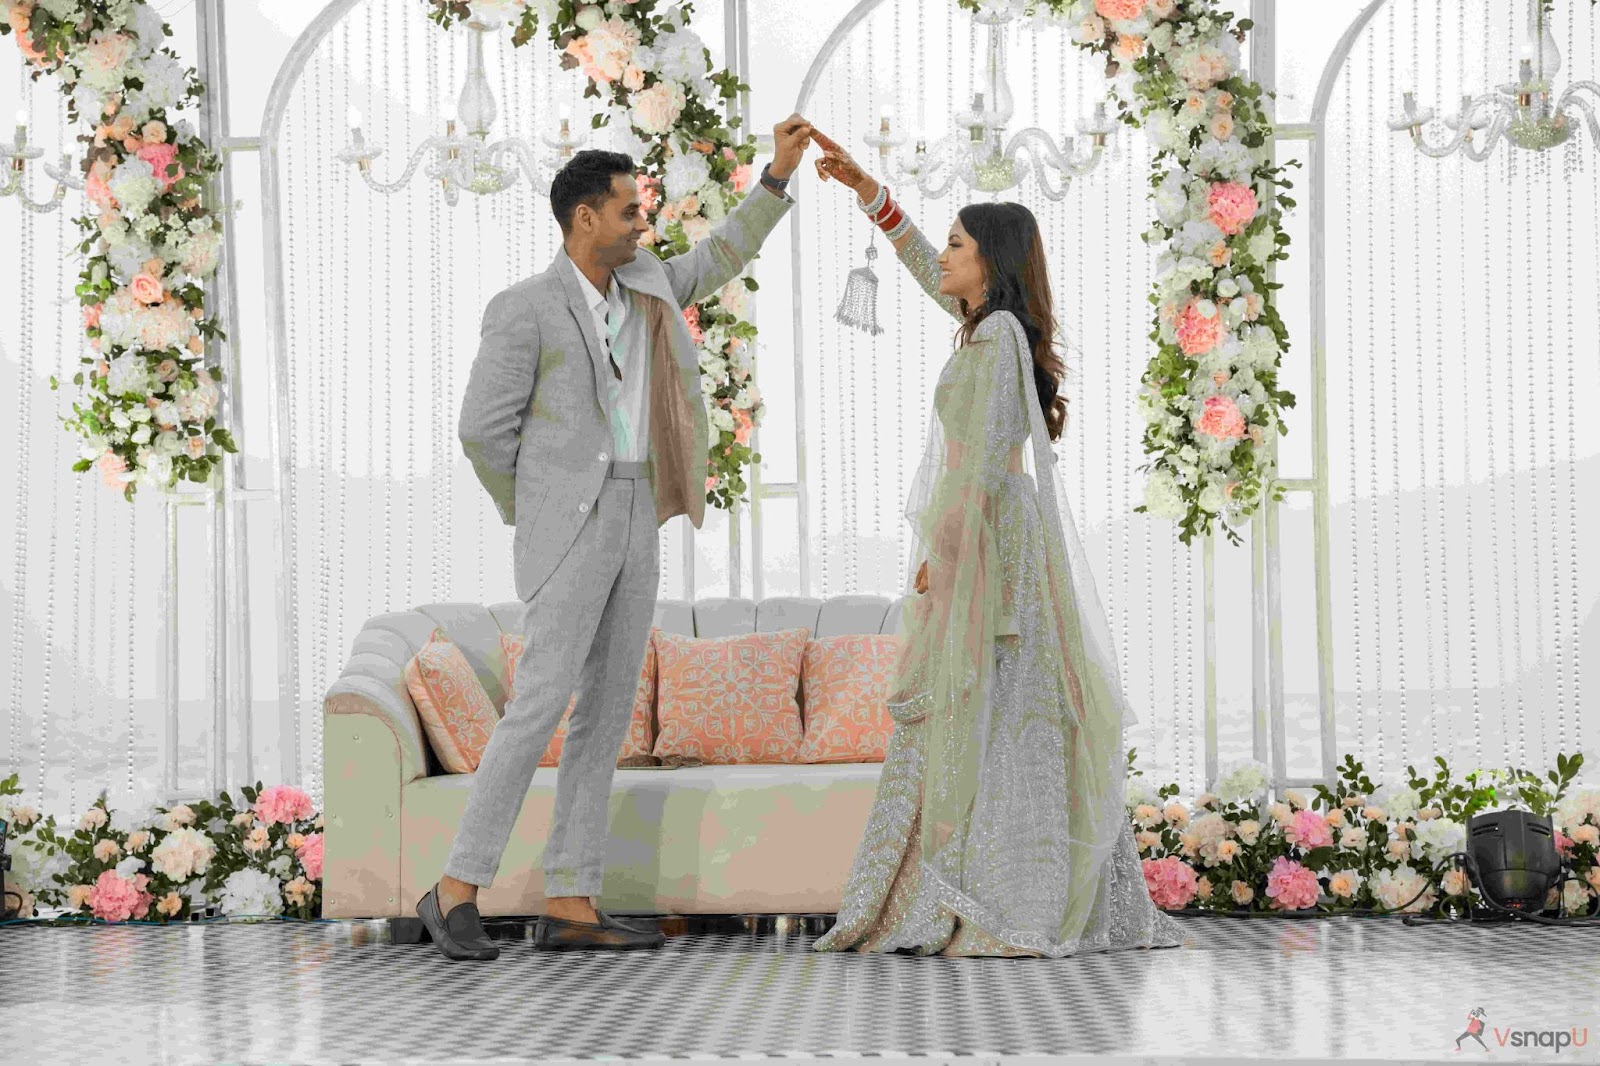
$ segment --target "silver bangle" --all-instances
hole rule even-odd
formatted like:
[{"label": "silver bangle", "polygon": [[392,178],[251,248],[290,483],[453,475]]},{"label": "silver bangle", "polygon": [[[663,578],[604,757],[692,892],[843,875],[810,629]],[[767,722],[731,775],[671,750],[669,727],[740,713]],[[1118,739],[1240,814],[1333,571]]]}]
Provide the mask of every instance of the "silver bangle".
[{"label": "silver bangle", "polygon": [[893,228],[886,232],[886,238],[892,242],[898,240],[906,234],[911,228],[913,224],[910,216],[902,211],[902,217],[900,222],[896,224]]},{"label": "silver bangle", "polygon": [[858,196],[858,205],[862,211],[870,216],[876,215],[884,206],[888,198],[888,189],[886,185],[880,182],[878,192],[870,204],[861,202]]}]

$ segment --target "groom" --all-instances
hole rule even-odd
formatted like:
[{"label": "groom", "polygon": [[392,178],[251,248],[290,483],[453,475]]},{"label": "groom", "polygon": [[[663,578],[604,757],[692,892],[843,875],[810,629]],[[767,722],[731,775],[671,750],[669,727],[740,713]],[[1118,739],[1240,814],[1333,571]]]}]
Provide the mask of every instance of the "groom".
[{"label": "groom", "polygon": [[467,455],[506,523],[516,525],[513,551],[517,595],[526,603],[526,648],[517,664],[517,688],[484,751],[443,876],[416,907],[434,942],[451,959],[494,959],[499,950],[485,935],[475,902],[478,889],[492,884],[534,771],[575,689],[580,693],[564,744],[551,826],[542,856],[547,910],[536,927],[535,946],[552,949],[659,947],[661,933],[632,928],[596,910],[591,900],[601,892],[611,779],[627,731],[660,579],[658,525],[683,513],[697,529],[703,520],[710,443],[697,352],[680,311],[706,298],[740,272],[794,201],[784,190],[810,139],[810,125],[796,113],[774,127],[775,156],[740,204],[690,252],[664,261],[637,248],[646,227],[633,162],[626,154],[592,150],[579,151],[554,177],[549,200],[563,235],[563,247],[547,270],[498,294],[489,302],[460,417],[459,435]]}]

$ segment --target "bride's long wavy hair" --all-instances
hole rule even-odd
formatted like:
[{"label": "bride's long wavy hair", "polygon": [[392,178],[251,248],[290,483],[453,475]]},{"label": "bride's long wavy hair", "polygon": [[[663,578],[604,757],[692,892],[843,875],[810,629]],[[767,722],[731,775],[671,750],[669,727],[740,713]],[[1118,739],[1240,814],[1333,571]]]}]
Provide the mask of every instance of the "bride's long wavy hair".
[{"label": "bride's long wavy hair", "polygon": [[975,308],[969,308],[964,299],[957,302],[965,319],[957,334],[959,344],[969,343],[982,320],[997,310],[1009,310],[1019,319],[1033,354],[1035,382],[1050,440],[1058,440],[1066,423],[1068,400],[1060,391],[1067,368],[1056,350],[1057,325],[1041,232],[1033,213],[1022,204],[1011,202],[982,202],[965,205],[957,212],[962,225],[975,242],[985,277],[985,300]]}]

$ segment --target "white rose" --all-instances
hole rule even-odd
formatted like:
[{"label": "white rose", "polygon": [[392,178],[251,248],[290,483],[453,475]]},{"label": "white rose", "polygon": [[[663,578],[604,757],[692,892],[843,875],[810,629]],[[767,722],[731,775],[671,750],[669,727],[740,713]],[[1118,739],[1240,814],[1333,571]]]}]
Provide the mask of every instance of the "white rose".
[{"label": "white rose", "polygon": [[661,135],[670,131],[676,124],[686,103],[686,98],[681,86],[671,81],[662,81],[636,94],[632,98],[631,124],[648,135]]}]

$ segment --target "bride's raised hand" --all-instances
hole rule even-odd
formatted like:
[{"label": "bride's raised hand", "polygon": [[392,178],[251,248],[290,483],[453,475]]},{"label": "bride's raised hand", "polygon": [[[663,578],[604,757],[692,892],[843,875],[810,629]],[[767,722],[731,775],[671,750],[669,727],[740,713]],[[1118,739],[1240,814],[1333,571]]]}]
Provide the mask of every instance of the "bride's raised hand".
[{"label": "bride's raised hand", "polygon": [[865,189],[875,196],[877,183],[866,173],[847,151],[820,131],[812,127],[812,137],[825,154],[814,162],[819,175],[823,181],[831,179],[861,194]]}]

